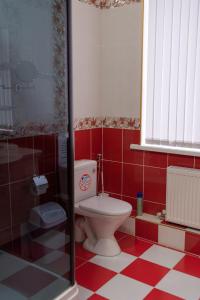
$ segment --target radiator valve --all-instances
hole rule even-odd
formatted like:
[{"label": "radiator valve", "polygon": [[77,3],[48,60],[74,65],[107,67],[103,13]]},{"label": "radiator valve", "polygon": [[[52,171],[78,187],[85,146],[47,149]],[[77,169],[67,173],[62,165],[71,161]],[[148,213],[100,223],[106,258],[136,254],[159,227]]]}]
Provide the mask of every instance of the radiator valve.
[{"label": "radiator valve", "polygon": [[166,210],[162,210],[162,212],[158,212],[157,215],[157,217],[161,220],[165,220],[166,214]]}]

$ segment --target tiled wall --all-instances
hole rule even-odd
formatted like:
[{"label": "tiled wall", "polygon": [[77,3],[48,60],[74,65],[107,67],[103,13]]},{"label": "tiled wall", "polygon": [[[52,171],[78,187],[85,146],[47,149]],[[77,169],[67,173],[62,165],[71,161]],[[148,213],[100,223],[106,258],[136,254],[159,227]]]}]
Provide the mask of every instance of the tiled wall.
[{"label": "tiled wall", "polygon": [[[132,222],[132,226],[135,230],[134,234],[138,237],[155,242],[161,245],[186,252],[191,253],[200,257],[200,233],[197,231],[191,230],[183,226],[180,226],[175,224],[171,224],[164,221],[159,222],[156,216],[154,221],[153,218],[149,218],[149,215],[143,215],[143,217],[129,218]],[[128,224],[125,225],[125,232],[130,233],[127,226]]]},{"label": "tiled wall", "polygon": [[76,160],[81,159],[92,159],[96,160],[97,156],[97,154],[102,154],[103,152],[102,144],[103,130],[102,128],[95,128],[93,129],[79,130],[75,131],[75,158]]},{"label": "tiled wall", "polygon": [[105,186],[105,191],[118,198],[122,199],[131,203],[134,209],[136,208],[136,193],[141,190],[144,194],[144,212],[151,214],[155,214],[165,208],[166,200],[166,175],[167,165],[180,166],[194,168],[200,168],[200,158],[188,156],[134,150],[133,152],[129,148],[131,143],[139,144],[140,140],[140,131],[138,130],[107,128],[96,128],[98,129],[81,130],[75,132],[75,139],[76,159],[87,158],[96,159],[98,153],[103,153],[104,182]]},{"label": "tiled wall", "polygon": [[[57,189],[56,182],[56,135],[42,135],[44,136],[27,137],[5,140],[0,140],[0,245],[20,235],[20,225],[28,220],[31,208],[40,203],[51,200]],[[44,174],[47,176],[49,183],[49,188],[47,192],[44,196],[37,197],[32,193],[31,186],[32,178],[34,174]]]},{"label": "tiled wall", "polygon": [[158,219],[152,222],[153,216],[148,220],[135,219],[136,199],[136,193],[141,190],[144,194],[144,212],[151,214],[155,214],[165,208],[166,200],[166,167],[171,165],[195,168],[200,168],[200,158],[188,156],[176,155],[142,151],[131,151],[129,148],[131,143],[139,144],[140,140],[140,131],[127,129],[101,128],[94,129],[82,130],[75,131],[75,159],[81,159],[85,158],[90,159],[96,159],[98,153],[103,153],[103,161],[104,175],[105,191],[116,198],[127,201],[132,204],[133,208],[132,217],[127,220],[127,224],[124,225],[130,234],[135,234],[139,237],[153,241],[163,245],[198,255],[200,255],[200,234],[197,232],[187,231],[185,227],[169,224],[159,224]]}]

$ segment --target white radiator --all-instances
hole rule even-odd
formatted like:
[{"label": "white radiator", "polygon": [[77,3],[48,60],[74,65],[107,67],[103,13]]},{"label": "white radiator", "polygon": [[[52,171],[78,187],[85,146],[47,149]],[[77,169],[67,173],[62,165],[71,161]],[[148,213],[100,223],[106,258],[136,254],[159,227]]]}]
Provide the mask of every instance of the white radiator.
[{"label": "white radiator", "polygon": [[200,229],[200,170],[192,169],[189,168],[175,167],[172,166],[167,168],[167,194],[166,213],[167,211],[166,219],[167,221],[179,224],[198,229]]}]

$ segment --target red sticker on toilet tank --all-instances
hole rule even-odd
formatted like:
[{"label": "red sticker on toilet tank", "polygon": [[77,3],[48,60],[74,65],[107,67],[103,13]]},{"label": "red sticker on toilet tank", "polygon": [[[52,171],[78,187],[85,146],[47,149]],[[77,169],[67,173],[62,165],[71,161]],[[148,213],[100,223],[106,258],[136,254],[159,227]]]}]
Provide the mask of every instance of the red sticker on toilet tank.
[{"label": "red sticker on toilet tank", "polygon": [[87,191],[89,188],[91,184],[92,180],[89,174],[83,174],[81,177],[79,184],[80,189],[83,191]]}]

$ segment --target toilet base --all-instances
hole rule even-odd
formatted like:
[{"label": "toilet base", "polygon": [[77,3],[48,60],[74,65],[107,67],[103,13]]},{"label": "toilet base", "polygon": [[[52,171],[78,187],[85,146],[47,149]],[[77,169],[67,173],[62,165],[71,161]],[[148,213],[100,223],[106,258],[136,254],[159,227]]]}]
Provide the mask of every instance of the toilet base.
[{"label": "toilet base", "polygon": [[119,255],[121,252],[121,250],[114,236],[113,237],[107,238],[101,238],[94,243],[95,242],[90,242],[90,240],[88,238],[84,241],[83,246],[85,249],[96,254],[103,256],[111,257]]}]

